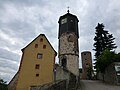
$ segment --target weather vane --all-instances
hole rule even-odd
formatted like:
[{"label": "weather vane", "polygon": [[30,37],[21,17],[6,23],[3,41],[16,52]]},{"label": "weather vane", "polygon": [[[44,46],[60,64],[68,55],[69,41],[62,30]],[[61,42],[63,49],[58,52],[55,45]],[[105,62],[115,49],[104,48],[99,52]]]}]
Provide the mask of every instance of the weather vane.
[{"label": "weather vane", "polygon": [[69,13],[70,12],[69,9],[70,7],[68,5],[67,9],[68,8],[67,12]]}]

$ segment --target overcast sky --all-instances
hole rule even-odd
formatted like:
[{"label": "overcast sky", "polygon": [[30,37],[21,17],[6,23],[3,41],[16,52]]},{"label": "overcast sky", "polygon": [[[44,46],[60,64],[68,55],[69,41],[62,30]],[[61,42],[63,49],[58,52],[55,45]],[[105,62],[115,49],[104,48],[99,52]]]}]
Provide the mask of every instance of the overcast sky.
[{"label": "overcast sky", "polygon": [[[95,35],[95,28],[98,22],[100,23],[104,23],[105,27],[105,29],[109,31],[116,38],[115,41],[116,45],[118,46],[116,50],[117,53],[120,52],[120,23],[120,0],[0,0],[0,77],[9,82],[16,72],[17,72],[21,58],[22,53],[21,50],[23,48],[28,44],[36,37],[40,34],[42,33],[46,35],[48,39],[57,52],[58,52],[58,21],[60,16],[66,14],[67,12],[67,8],[69,5],[70,9],[70,13],[71,13],[77,16],[79,20],[79,34],[80,36],[79,41],[80,53],[87,50],[92,52],[92,56],[94,56],[93,45],[94,42],[93,39]],[[80,66],[81,68],[81,63]]]}]

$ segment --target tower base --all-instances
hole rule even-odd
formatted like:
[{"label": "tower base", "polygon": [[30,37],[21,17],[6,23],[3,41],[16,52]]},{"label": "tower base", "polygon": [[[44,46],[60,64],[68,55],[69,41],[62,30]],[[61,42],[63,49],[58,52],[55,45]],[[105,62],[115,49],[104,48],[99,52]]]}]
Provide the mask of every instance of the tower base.
[{"label": "tower base", "polygon": [[76,90],[78,88],[80,79],[79,76],[77,76],[72,73],[66,69],[62,67],[57,64],[56,63],[56,68],[55,72],[56,70],[55,75],[55,81],[60,80],[66,80],[66,82],[67,90]]}]

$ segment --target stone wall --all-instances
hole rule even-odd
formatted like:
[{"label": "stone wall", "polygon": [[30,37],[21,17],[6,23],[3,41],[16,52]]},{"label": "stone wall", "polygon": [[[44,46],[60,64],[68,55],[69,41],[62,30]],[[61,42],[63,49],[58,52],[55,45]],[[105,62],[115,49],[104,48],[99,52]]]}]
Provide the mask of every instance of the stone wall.
[{"label": "stone wall", "polygon": [[117,73],[115,69],[115,67],[116,63],[118,63],[117,61],[115,64],[115,62],[113,63],[107,67],[106,68],[104,73],[98,73],[97,75],[97,79],[102,80],[108,83],[113,84],[120,85],[120,81],[119,83],[120,79],[120,75],[117,75]]},{"label": "stone wall", "polygon": [[40,86],[31,86],[30,90],[66,90],[66,80],[62,80],[58,81],[50,83]]},{"label": "stone wall", "polygon": [[59,39],[59,54],[58,52],[59,62],[60,66],[62,66],[63,58],[66,57],[65,60],[66,58],[66,65],[65,65],[68,70],[74,74],[78,76],[79,76],[79,50],[78,43],[78,39],[74,33],[64,33],[64,35],[63,33]]},{"label": "stone wall", "polygon": [[102,80],[103,80],[103,73],[99,72],[97,74],[97,79]]},{"label": "stone wall", "polygon": [[117,84],[116,72],[115,69],[114,64],[109,65],[105,70],[104,79],[104,81],[109,83],[112,84]]},{"label": "stone wall", "polygon": [[79,84],[79,77],[74,75],[74,74],[64,68],[61,67],[57,65],[56,70],[56,80],[66,80],[66,86],[67,90],[76,90]]},{"label": "stone wall", "polygon": [[69,70],[67,70],[64,68],[63,68],[56,64],[56,69],[55,80],[69,80],[70,73],[67,71]]}]

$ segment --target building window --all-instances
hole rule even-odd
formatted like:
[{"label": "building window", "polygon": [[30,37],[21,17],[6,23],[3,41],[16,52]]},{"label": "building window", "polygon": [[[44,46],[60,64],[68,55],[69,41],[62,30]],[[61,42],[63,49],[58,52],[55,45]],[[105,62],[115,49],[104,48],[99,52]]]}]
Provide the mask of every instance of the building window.
[{"label": "building window", "polygon": [[36,77],[39,77],[39,74],[36,74]]},{"label": "building window", "polygon": [[63,58],[61,64],[62,62],[62,67],[65,68],[66,68],[67,62],[66,58]]},{"label": "building window", "polygon": [[71,22],[73,22],[72,18],[70,21]]},{"label": "building window", "polygon": [[85,64],[88,65],[88,63]]},{"label": "building window", "polygon": [[35,48],[38,48],[38,44],[35,44]]},{"label": "building window", "polygon": [[89,65],[90,64],[86,63],[86,67],[89,67]]},{"label": "building window", "polygon": [[86,53],[83,54],[86,55]]},{"label": "building window", "polygon": [[36,64],[35,69],[39,69],[40,65],[38,64]]},{"label": "building window", "polygon": [[38,53],[37,56],[38,59],[42,59],[42,56],[44,56],[40,53]]},{"label": "building window", "polygon": [[40,38],[40,42],[43,42],[43,38]]},{"label": "building window", "polygon": [[46,49],[46,45],[43,45],[43,49]]}]

